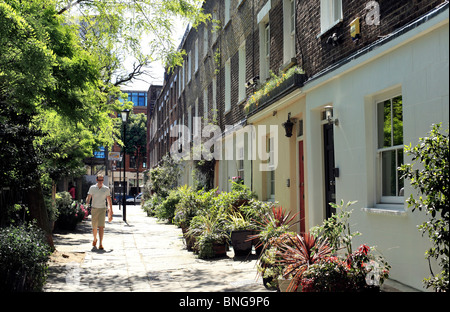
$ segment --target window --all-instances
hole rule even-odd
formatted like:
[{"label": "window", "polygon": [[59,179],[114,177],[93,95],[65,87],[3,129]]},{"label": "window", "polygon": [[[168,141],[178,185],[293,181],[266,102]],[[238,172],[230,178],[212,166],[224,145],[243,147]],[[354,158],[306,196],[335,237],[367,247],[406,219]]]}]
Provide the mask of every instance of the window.
[{"label": "window", "polygon": [[203,33],[203,57],[207,57],[206,56],[208,52],[209,45],[208,40],[208,29],[206,25],[205,25]]},{"label": "window", "polygon": [[238,88],[239,96],[239,102],[244,101],[246,96],[246,90],[245,86],[246,82],[246,57],[245,40],[244,43],[240,46],[239,51],[239,90]]},{"label": "window", "polygon": [[260,22],[260,74],[261,82],[265,82],[266,80],[270,78],[269,72],[270,66],[269,68],[270,54],[270,25],[267,17],[266,21]]},{"label": "window", "polygon": [[217,79],[215,75],[212,80],[212,98],[213,120],[216,120],[217,118],[217,100],[216,102],[217,94]]},{"label": "window", "polygon": [[225,112],[226,112],[230,111],[231,107],[231,64],[230,59],[228,59],[225,64]]},{"label": "window", "polygon": [[266,171],[267,185],[267,196],[269,201],[274,201],[275,199],[275,178],[274,157],[274,137],[268,136],[267,139],[267,151],[269,155],[269,157],[268,162],[270,171]]},{"label": "window", "polygon": [[188,54],[187,59],[188,66],[187,67],[187,81],[189,82],[191,81],[192,65],[192,60],[191,56],[192,54],[191,50]]},{"label": "window", "polygon": [[264,54],[267,59],[270,57],[270,25],[268,22],[265,26],[264,37],[264,45],[265,47]]},{"label": "window", "polygon": [[295,57],[295,0],[283,0],[283,29],[284,61],[286,63],[290,62],[291,59]]},{"label": "window", "polygon": [[239,177],[244,180],[244,147],[242,146],[240,147],[238,147],[237,167],[237,172]]},{"label": "window", "polygon": [[404,181],[401,177],[397,168],[403,164],[403,121],[402,96],[400,95],[377,103],[377,148],[378,164],[379,186],[381,202],[390,203],[401,201],[403,203],[403,193]]},{"label": "window", "polygon": [[208,122],[208,88],[205,88],[203,94],[203,100],[204,120],[204,124],[207,124]]},{"label": "window", "polygon": [[225,0],[225,11],[224,15],[225,13],[224,20],[224,28],[227,25],[230,20],[230,7],[231,9],[230,2],[232,0]]},{"label": "window", "polygon": [[343,17],[342,8],[342,0],[320,0],[320,10],[321,14],[320,18],[321,22],[321,34],[325,33],[328,30],[341,21]]},{"label": "window", "polygon": [[129,92],[128,95],[128,101],[129,101],[133,102],[133,106],[146,106],[147,100],[147,93],[145,92]]},{"label": "window", "polygon": [[198,71],[199,59],[199,55],[198,42],[198,38],[195,42],[194,49],[195,60],[194,61],[194,72],[197,72]]}]

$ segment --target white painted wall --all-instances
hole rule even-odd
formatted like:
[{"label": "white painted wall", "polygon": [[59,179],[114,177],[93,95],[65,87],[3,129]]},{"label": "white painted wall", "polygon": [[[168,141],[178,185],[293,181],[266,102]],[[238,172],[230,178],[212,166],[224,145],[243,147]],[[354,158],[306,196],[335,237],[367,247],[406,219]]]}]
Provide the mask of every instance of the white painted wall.
[{"label": "white painted wall", "polygon": [[[423,237],[417,228],[426,218],[418,211],[413,213],[406,204],[399,207],[404,213],[397,213],[386,210],[366,209],[377,207],[375,174],[376,150],[375,137],[375,101],[377,97],[400,91],[403,97],[404,123],[404,144],[417,144],[419,138],[426,135],[432,123],[444,122],[445,129],[449,127],[449,28],[447,12],[438,16],[403,35],[330,73],[306,85],[303,90],[306,94],[306,124],[305,134],[308,145],[306,145],[309,222],[310,227],[321,223],[324,217],[323,144],[320,111],[325,105],[333,104],[335,117],[339,118],[340,125],[335,127],[335,162],[340,171],[340,177],[336,179],[336,199],[346,201],[357,200],[352,217],[352,230],[363,233],[355,241],[355,247],[362,243],[374,246],[385,256],[392,267],[391,278],[418,289],[423,289],[422,279],[430,274],[424,254],[428,246],[428,237]],[[407,180],[405,186],[405,200],[411,194],[412,190]],[[411,159],[405,156],[405,163]]]}]

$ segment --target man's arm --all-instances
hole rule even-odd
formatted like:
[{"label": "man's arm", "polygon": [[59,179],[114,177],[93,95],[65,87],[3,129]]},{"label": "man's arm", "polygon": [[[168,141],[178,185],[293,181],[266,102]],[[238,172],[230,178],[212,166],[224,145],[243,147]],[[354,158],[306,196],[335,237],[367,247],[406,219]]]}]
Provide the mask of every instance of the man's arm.
[{"label": "man's arm", "polygon": [[111,222],[113,217],[112,203],[111,198],[110,196],[107,196],[107,202],[109,207],[108,212],[108,222]]},{"label": "man's arm", "polygon": [[90,194],[88,194],[86,200],[86,204],[89,204],[90,200],[91,202],[92,195]]}]

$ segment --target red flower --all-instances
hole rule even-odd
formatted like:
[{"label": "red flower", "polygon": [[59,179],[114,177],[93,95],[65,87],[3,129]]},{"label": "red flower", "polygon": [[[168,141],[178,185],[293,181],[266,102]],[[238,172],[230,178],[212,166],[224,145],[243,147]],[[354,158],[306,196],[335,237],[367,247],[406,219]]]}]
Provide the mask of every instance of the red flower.
[{"label": "red flower", "polygon": [[366,246],[368,245],[363,244],[360,246],[358,251],[363,254],[366,255],[367,255],[370,250],[370,247]]}]

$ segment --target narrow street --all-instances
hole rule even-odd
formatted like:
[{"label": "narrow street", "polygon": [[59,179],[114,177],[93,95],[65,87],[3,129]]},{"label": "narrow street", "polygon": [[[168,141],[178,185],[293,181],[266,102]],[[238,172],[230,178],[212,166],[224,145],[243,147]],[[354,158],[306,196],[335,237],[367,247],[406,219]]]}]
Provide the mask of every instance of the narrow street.
[{"label": "narrow street", "polygon": [[106,223],[105,234],[103,243],[104,251],[93,248],[90,217],[81,223],[73,233],[54,233],[55,246],[60,260],[50,262],[48,279],[44,291],[49,292],[130,292],[220,292],[225,291],[266,292],[261,279],[257,279],[256,256],[253,254],[248,257],[235,258],[231,248],[226,257],[209,260],[198,259],[196,255],[186,249],[180,228],[147,216],[138,205],[127,205],[127,224],[122,219],[122,210],[117,206],[113,206],[114,216],[112,223]]}]

